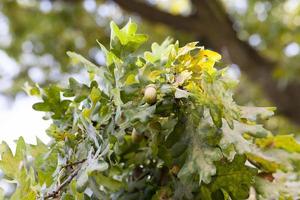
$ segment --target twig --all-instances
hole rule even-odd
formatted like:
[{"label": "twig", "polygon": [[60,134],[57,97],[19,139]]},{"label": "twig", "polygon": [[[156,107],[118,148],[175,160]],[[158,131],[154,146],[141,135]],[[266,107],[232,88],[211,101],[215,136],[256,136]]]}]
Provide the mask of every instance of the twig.
[{"label": "twig", "polygon": [[[76,177],[78,173],[80,170],[80,168],[78,168],[72,172],[66,180],[64,180],[64,182],[57,187],[56,190],[55,190],[44,197],[44,199],[48,199],[57,197],[58,193],[67,185],[72,181],[74,177]],[[82,159],[84,160],[76,161],[77,162],[67,164],[62,167],[62,168],[66,168],[80,164],[81,164],[87,160],[88,159]]]},{"label": "twig", "polygon": [[53,198],[57,197],[57,195],[63,187],[64,187],[71,182],[73,178],[77,175],[80,169],[81,168],[78,168],[71,173],[73,174],[70,174],[70,175],[62,184],[58,186],[56,190],[50,193],[44,197],[46,199]]},{"label": "twig", "polygon": [[74,166],[82,163],[86,161],[88,159],[84,159],[79,161],[78,161],[64,165],[63,167],[62,165],[62,168],[66,168]]}]

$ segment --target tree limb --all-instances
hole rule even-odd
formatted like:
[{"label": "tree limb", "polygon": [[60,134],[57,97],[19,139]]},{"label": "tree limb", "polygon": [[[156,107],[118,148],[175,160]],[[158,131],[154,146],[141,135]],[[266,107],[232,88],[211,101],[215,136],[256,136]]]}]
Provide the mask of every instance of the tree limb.
[{"label": "tree limb", "polygon": [[[193,24],[202,25],[205,25],[200,23],[203,21],[197,22],[196,18],[190,17],[186,17],[178,15],[173,15],[169,13],[160,10],[154,7],[148,5],[139,1],[133,0],[126,1],[122,0],[111,0],[118,4],[121,8],[130,12],[134,12],[146,19],[153,22],[159,22],[167,25],[178,30],[189,31],[195,32],[195,28],[196,28],[197,32],[196,30],[197,35],[201,35],[207,33],[201,29],[197,28],[189,25]],[[189,23],[185,22],[189,21]]]}]

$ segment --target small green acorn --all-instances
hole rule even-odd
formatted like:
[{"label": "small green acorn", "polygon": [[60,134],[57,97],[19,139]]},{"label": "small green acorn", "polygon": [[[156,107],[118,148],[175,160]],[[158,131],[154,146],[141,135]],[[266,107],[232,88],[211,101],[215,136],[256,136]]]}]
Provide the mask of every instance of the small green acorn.
[{"label": "small green acorn", "polygon": [[144,98],[145,102],[151,105],[155,104],[157,100],[157,92],[155,86],[156,85],[151,84],[147,86],[146,87],[144,93]]},{"label": "small green acorn", "polygon": [[132,132],[131,136],[132,140],[133,143],[137,143],[141,142],[143,138],[143,134],[138,132],[135,128],[132,130]]}]

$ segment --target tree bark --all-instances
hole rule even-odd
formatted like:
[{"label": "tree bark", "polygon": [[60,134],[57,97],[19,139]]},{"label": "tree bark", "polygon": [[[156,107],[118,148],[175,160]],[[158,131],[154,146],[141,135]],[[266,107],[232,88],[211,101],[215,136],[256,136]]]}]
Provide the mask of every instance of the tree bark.
[{"label": "tree bark", "polygon": [[208,40],[212,47],[213,48],[220,52],[226,52],[230,61],[231,62],[237,64],[243,72],[245,72],[251,80],[259,84],[267,96],[274,104],[278,108],[278,112],[300,125],[300,84],[296,83],[291,83],[284,89],[279,88],[276,80],[271,76],[276,63],[269,60],[263,57],[247,43],[239,39],[233,27],[233,24],[221,3],[217,0],[192,0],[193,8],[195,8],[195,12],[191,15],[186,17],[185,16],[175,15],[165,12],[147,4],[137,0],[112,0],[123,9],[129,12],[133,12],[147,20],[157,23],[161,23],[178,30],[192,33],[199,37],[203,37]]}]

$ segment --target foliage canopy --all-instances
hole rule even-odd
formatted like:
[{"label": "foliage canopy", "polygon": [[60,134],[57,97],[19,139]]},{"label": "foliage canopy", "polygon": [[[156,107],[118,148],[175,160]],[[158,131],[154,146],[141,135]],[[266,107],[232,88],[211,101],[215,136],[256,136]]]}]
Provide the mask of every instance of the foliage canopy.
[{"label": "foliage canopy", "polygon": [[82,56],[73,52],[67,53],[75,65],[84,66],[89,74],[90,83],[80,83],[73,78],[69,78],[69,83],[65,88],[54,84],[41,89],[38,85],[27,86],[28,93],[42,97],[42,101],[33,105],[34,110],[46,112],[45,118],[53,121],[46,133],[53,139],[48,146],[38,140],[36,145],[27,145],[21,137],[18,141],[15,155],[4,142],[0,147],[1,157],[0,168],[4,173],[6,179],[17,184],[16,190],[12,195],[0,194],[11,199],[77,199],[192,199],[246,199],[252,187],[259,199],[282,198],[280,199],[299,198],[299,192],[287,184],[292,174],[297,174],[298,167],[295,162],[298,157],[291,155],[300,151],[300,144],[290,135],[274,136],[258,122],[273,115],[274,108],[241,106],[234,103],[232,90],[238,82],[228,76],[226,70],[217,67],[221,57],[218,53],[198,46],[196,42],[180,47],[178,42],[173,43],[168,37],[162,44],[153,43],[150,51],[141,53],[137,50],[147,39],[146,35],[136,33],[138,26],[130,21],[121,29],[112,21],[111,25],[111,39],[109,48],[99,44],[106,57],[106,65],[100,67],[87,60]]}]

